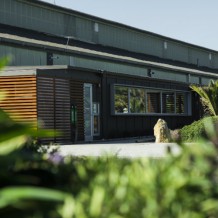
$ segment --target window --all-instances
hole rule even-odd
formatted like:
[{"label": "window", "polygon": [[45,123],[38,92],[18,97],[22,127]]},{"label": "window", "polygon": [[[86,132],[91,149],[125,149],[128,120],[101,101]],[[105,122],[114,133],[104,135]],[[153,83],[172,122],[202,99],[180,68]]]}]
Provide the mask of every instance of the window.
[{"label": "window", "polygon": [[115,113],[128,113],[129,109],[128,111],[128,89],[127,87],[115,86]]},{"label": "window", "polygon": [[156,114],[185,114],[190,115],[190,109],[187,109],[191,107],[190,101],[191,101],[189,94],[185,92],[171,91],[162,90],[145,88],[140,87],[130,87],[118,85],[114,85],[114,110],[115,114]]},{"label": "window", "polygon": [[185,107],[185,94],[183,93],[176,93],[176,113],[179,114],[184,114],[186,112]]},{"label": "window", "polygon": [[162,112],[160,110],[160,93],[154,92],[148,92],[147,95],[147,112],[150,113],[158,113]]},{"label": "window", "polygon": [[115,113],[145,113],[146,111],[146,105],[145,90],[141,88],[134,88],[118,86],[115,86]]},{"label": "window", "polygon": [[130,94],[130,112],[133,113],[145,113],[146,111],[146,107],[145,94],[145,90],[141,88],[129,88]]},{"label": "window", "polygon": [[162,93],[162,113],[175,113],[175,94],[173,93]]}]

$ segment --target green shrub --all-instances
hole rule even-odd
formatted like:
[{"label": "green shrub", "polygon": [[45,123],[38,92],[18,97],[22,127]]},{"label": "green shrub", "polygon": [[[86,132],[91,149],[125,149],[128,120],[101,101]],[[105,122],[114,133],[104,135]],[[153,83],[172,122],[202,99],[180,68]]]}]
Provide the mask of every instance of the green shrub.
[{"label": "green shrub", "polygon": [[218,141],[214,131],[210,131],[211,140],[202,142],[191,146],[181,146],[181,152],[175,156],[169,153],[164,159],[151,159],[147,158],[137,159],[120,159],[116,157],[84,158],[61,157],[58,153],[37,153],[35,148],[29,149],[31,143],[26,146],[29,136],[35,136],[39,133],[47,136],[50,132],[37,131],[30,125],[25,125],[14,122],[4,111],[0,110],[0,217],[21,218],[92,218],[96,217],[107,218],[175,218],[203,218],[207,217],[214,218],[218,215],[218,168],[217,149],[212,142]]},{"label": "green shrub", "polygon": [[0,217],[19,217],[26,218],[30,217],[47,218],[59,217],[70,218],[93,218],[91,217],[124,218],[128,217],[135,218],[139,218],[144,217],[148,218],[159,217],[163,218],[176,217],[200,217],[215,217],[218,213],[218,188],[217,184],[218,178],[217,155],[217,151],[213,145],[209,142],[203,142],[195,145],[186,147],[182,145],[180,154],[176,156],[169,155],[163,159],[120,159],[116,157],[84,158],[61,157],[57,154],[42,154],[27,150],[17,149],[0,155],[0,162],[1,166],[0,173]]},{"label": "green shrub", "polygon": [[[44,136],[50,136],[54,134],[53,132],[40,130],[41,129],[36,130],[35,125],[18,123],[11,119],[7,113],[0,109],[0,187],[0,217],[60,217],[69,218],[72,213],[68,204],[72,204],[72,196],[68,193],[57,190],[51,189],[44,187],[37,186],[38,180],[42,175],[35,176],[35,172],[31,169],[41,170],[36,167],[37,162],[42,162],[42,157],[33,153],[26,153],[28,149],[22,149],[28,142],[30,137]],[[5,64],[9,60],[5,59],[0,60],[0,69],[2,69]],[[0,102],[4,97],[4,93],[0,92]],[[30,161],[27,161],[27,157],[31,157],[31,165],[29,165]],[[68,207],[68,213],[63,209]],[[29,173],[22,173],[26,171]]]},{"label": "green shrub", "polygon": [[[174,157],[169,155],[166,159],[157,160],[153,159],[127,160],[122,160],[115,158],[104,158],[97,160],[88,159],[84,165],[80,166],[82,174],[86,178],[92,179],[88,187],[83,187],[75,199],[77,206],[76,217],[82,217],[86,218],[95,217],[143,218],[144,217],[148,218],[159,217],[163,218],[176,217],[216,217],[218,211],[217,202],[217,186],[214,174],[217,170],[209,160],[215,154],[212,147],[205,144],[201,144],[196,147],[189,147],[183,148],[181,155]],[[90,178],[87,172],[87,168],[95,169],[95,174]]]},{"label": "green shrub", "polygon": [[[0,190],[6,190],[11,186],[22,187],[24,186],[37,188],[38,193],[42,192],[49,196],[51,195],[48,191],[54,190],[60,194],[60,202],[55,202],[50,199],[43,202],[41,198],[35,199],[36,192],[30,191],[29,193],[34,195],[28,197],[28,205],[24,199],[19,199],[19,203],[12,201],[6,207],[1,205],[0,199],[0,217],[37,217],[41,218],[60,217],[89,218],[96,217],[107,218],[120,217],[140,218],[144,217],[148,218],[159,217],[163,218],[176,217],[180,218],[189,217],[215,217],[218,212],[218,188],[217,184],[218,178],[218,170],[216,157],[218,153],[211,143],[204,142],[193,146],[181,147],[181,153],[176,156],[169,154],[165,159],[151,159],[147,158],[137,159],[120,159],[116,157],[84,158],[77,158],[67,157],[60,159],[44,154],[36,154],[19,157],[15,155],[14,163],[9,165],[12,167],[7,175],[8,182],[4,184],[4,188]],[[63,195],[59,193],[66,193],[69,197],[69,203],[62,207],[63,202],[68,202],[67,198],[63,201]],[[1,183],[4,181],[3,176],[6,170],[1,169],[2,175],[0,179]],[[69,210],[69,216],[63,216],[63,209],[66,214]],[[18,191],[12,189],[10,193],[16,192]]]},{"label": "green shrub", "polygon": [[183,127],[180,131],[180,136],[182,141],[185,142],[194,142],[199,141],[202,137],[207,138],[207,135],[205,129],[205,123],[206,123],[210,122],[211,118],[214,124],[218,122],[218,118],[217,116],[215,117],[207,117],[194,122],[191,124]]}]

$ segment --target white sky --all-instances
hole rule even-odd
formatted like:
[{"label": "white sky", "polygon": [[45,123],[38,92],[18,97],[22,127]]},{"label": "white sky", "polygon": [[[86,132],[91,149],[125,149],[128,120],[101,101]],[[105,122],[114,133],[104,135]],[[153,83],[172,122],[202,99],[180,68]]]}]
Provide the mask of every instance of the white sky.
[{"label": "white sky", "polygon": [[44,1],[65,7],[103,18],[121,23],[141,29],[149,31],[169,37],[205,47],[216,50],[218,51],[218,0],[44,0]]}]

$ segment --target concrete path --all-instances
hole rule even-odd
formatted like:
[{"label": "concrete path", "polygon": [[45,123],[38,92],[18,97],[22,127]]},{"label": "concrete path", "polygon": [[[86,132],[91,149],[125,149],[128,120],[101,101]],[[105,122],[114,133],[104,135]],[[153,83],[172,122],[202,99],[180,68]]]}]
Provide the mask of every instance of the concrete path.
[{"label": "concrete path", "polygon": [[135,158],[146,157],[160,158],[165,156],[167,151],[167,149],[169,146],[174,154],[175,154],[179,152],[179,148],[177,144],[171,143],[153,143],[149,142],[145,143],[144,142],[138,143],[128,142],[130,143],[124,142],[105,142],[107,143],[89,144],[67,145],[61,145],[59,151],[61,155],[65,156],[69,155],[76,156],[89,156],[96,157],[104,155],[115,155],[119,157]]}]

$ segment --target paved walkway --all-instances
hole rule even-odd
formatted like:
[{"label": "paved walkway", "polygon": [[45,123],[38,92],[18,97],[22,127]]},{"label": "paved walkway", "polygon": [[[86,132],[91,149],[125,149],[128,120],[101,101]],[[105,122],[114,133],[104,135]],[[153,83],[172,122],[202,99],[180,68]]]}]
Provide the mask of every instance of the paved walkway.
[{"label": "paved walkway", "polygon": [[174,154],[175,152],[175,154],[179,152],[179,146],[173,143],[158,143],[144,142],[120,141],[114,142],[116,141],[112,142],[108,142],[93,144],[89,144],[61,145],[60,148],[60,154],[64,156],[70,155],[75,156],[89,156],[96,157],[104,155],[115,155],[119,157],[136,158],[145,157],[149,157],[158,158],[163,157],[167,154],[166,153],[169,146]]}]

